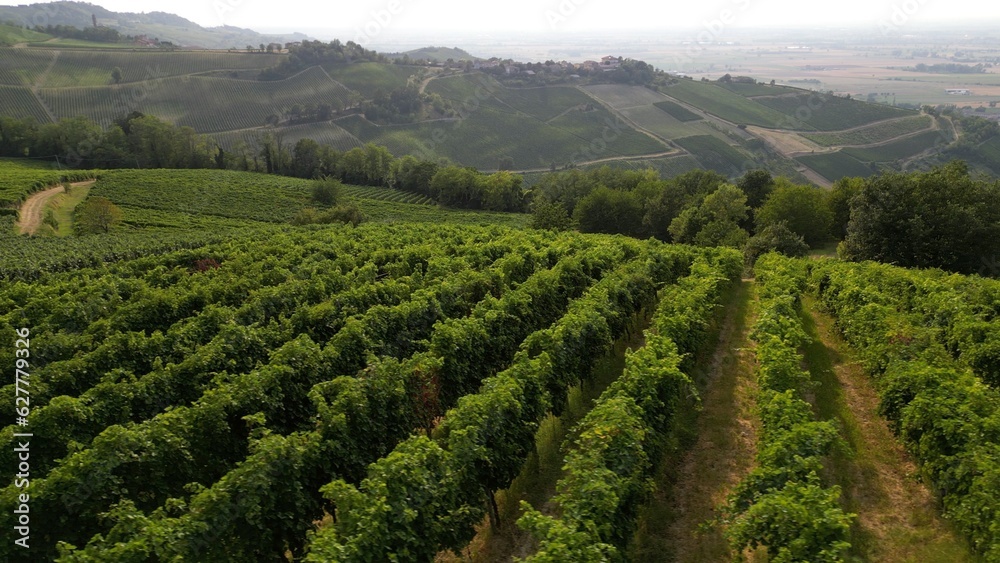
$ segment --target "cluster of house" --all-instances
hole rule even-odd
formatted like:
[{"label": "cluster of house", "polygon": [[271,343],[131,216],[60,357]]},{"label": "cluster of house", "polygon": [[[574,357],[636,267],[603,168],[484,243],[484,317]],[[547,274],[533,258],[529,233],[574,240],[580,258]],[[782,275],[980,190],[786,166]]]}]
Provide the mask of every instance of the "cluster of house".
[{"label": "cluster of house", "polygon": [[[522,74],[530,76],[537,74],[536,70],[542,70],[559,74],[578,71],[593,72],[605,71],[609,72],[620,68],[623,59],[621,57],[605,56],[600,61],[588,60],[582,63],[572,63],[567,61],[539,63],[534,64],[516,62],[511,59],[503,60],[495,57],[488,60],[482,60],[474,62],[472,67],[478,70],[503,68],[507,74]],[[579,78],[579,74],[570,74],[570,78]]]}]

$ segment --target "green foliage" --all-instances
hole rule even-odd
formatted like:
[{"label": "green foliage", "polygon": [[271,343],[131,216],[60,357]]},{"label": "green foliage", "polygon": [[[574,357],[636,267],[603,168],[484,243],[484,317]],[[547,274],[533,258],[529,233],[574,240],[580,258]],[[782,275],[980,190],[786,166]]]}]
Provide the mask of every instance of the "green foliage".
[{"label": "green foliage", "polygon": [[738,173],[746,168],[748,163],[753,165],[754,163],[751,157],[727,143],[711,135],[697,135],[678,139],[673,141],[696,157],[704,168],[730,176]]},{"label": "green foliage", "polygon": [[531,227],[537,229],[567,230],[572,227],[572,222],[563,205],[556,203],[552,203],[539,199],[532,204],[532,218]]},{"label": "green foliage", "polygon": [[107,233],[122,222],[122,210],[107,198],[93,195],[77,208],[74,214],[74,225],[78,234],[84,234]]},{"label": "green foliage", "polygon": [[932,124],[931,117],[924,115],[915,115],[892,120],[876,123],[869,126],[840,133],[803,133],[804,137],[823,146],[862,145],[886,142],[901,136],[919,132],[929,128]]},{"label": "green foliage", "polygon": [[724,184],[703,199],[700,205],[689,207],[670,223],[669,231],[675,242],[690,243],[701,246],[727,246],[739,248],[745,244],[749,235],[738,224],[747,217],[746,195],[738,188],[730,184]]},{"label": "green foliage", "polygon": [[628,353],[624,374],[605,391],[571,435],[576,437],[567,454],[564,467],[566,474],[558,483],[555,500],[561,507],[560,517],[543,516],[524,502],[525,515],[517,522],[519,526],[531,532],[540,543],[539,550],[526,561],[567,561],[618,560],[634,531],[638,508],[651,491],[650,475],[663,450],[664,438],[680,405],[695,393],[691,380],[681,371],[682,357],[694,353],[702,346],[709,321],[725,287],[739,272],[739,256],[735,251],[719,250],[697,258],[689,275],[665,291],[653,319],[653,329],[646,332],[646,347]]},{"label": "green foliage", "polygon": [[839,439],[837,427],[829,421],[814,421],[811,407],[800,395],[811,382],[811,375],[801,369],[802,357],[798,350],[808,341],[796,305],[805,286],[807,274],[804,263],[772,253],[757,261],[755,268],[760,289],[760,314],[751,331],[751,338],[756,342],[757,378],[761,390],[757,402],[762,424],[754,469],[739,484],[730,496],[725,511],[726,535],[735,551],[765,546],[774,561],[840,561],[850,545],[847,540],[855,515],[845,513],[838,505],[839,487],[824,488],[821,482],[822,460]]},{"label": "green foliage", "polygon": [[947,144],[951,140],[940,131],[931,130],[909,137],[874,147],[860,148],[850,147],[843,149],[844,153],[864,162],[890,162],[912,157],[921,153]]},{"label": "green foliage", "polygon": [[880,397],[880,409],[940,494],[945,514],[967,535],[973,548],[989,561],[1000,555],[1000,530],[996,525],[1000,514],[995,495],[984,493],[996,484],[1000,458],[997,448],[1000,399],[991,362],[981,362],[995,351],[993,330],[982,320],[984,315],[992,317],[996,300],[996,281],[946,274],[939,271],[915,271],[871,263],[853,264],[830,261],[815,269],[812,276],[825,306],[833,313],[846,339],[860,351],[865,367],[875,380]]},{"label": "green foliage", "polygon": [[335,205],[339,202],[343,188],[343,185],[337,180],[329,178],[324,178],[313,182],[311,193],[312,200],[317,203],[322,205],[329,206]]},{"label": "green foliage", "polygon": [[350,224],[356,226],[364,221],[364,217],[357,205],[351,204],[345,204],[322,210],[318,210],[314,208],[305,208],[300,211],[291,220],[292,224],[298,226],[313,224],[326,224],[341,223]]},{"label": "green foliage", "polygon": [[686,122],[701,120],[703,118],[697,114],[674,102],[667,101],[663,101],[652,104],[656,107],[667,113],[679,121]]},{"label": "green foliage", "polygon": [[799,95],[756,98],[756,101],[785,115],[794,121],[801,123],[800,129],[816,129],[822,131],[838,131],[888,119],[915,116],[916,112],[893,107],[885,104],[868,103],[828,94],[802,91]]},{"label": "green foliage", "polygon": [[984,261],[995,255],[995,242],[1000,235],[1000,215],[996,203],[1000,186],[971,178],[963,162],[955,162],[924,173],[885,173],[866,181],[860,193],[851,200],[851,216],[845,248],[849,257],[856,260],[875,260],[907,267],[937,267],[964,273],[974,273],[982,269]]},{"label": "green foliage", "polygon": [[809,246],[815,247],[828,240],[833,217],[827,203],[825,192],[812,186],[794,185],[786,182],[778,185],[755,215],[756,231],[761,232],[769,226],[785,223],[789,230],[802,237]]},{"label": "green foliage", "polygon": [[600,233],[621,233],[634,236],[640,234],[641,229],[642,207],[635,194],[630,192],[611,189],[602,186],[597,188],[579,201],[575,207],[573,217],[581,232]]},{"label": "green foliage", "polygon": [[829,180],[834,181],[847,177],[867,177],[874,174],[873,168],[868,165],[849,155],[843,149],[833,152],[800,156],[794,159],[811,168]]},{"label": "green foliage", "polygon": [[834,240],[843,240],[847,237],[851,211],[851,201],[863,190],[864,182],[861,178],[841,178],[834,183],[827,196],[827,205],[833,215],[831,233]]},{"label": "green foliage", "polygon": [[743,250],[745,267],[751,271],[759,257],[770,252],[777,252],[789,257],[802,257],[808,253],[809,247],[801,236],[793,232],[788,228],[786,223],[782,221],[768,226],[749,239]]}]

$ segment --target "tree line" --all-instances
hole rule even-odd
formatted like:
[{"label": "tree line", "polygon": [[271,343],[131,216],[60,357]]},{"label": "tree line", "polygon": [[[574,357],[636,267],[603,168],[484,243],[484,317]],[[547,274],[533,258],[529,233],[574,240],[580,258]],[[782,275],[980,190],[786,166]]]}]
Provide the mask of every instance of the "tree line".
[{"label": "tree line", "polygon": [[699,169],[671,178],[662,178],[653,170],[634,171],[605,167],[587,171],[576,169],[548,173],[529,190],[522,176],[506,171],[487,174],[443,160],[424,160],[408,155],[396,159],[385,147],[369,144],[342,152],[307,138],[288,144],[279,133],[264,132],[252,146],[239,142],[229,151],[189,127],[179,127],[136,111],[104,129],[83,116],[46,124],[0,116],[0,156],[51,158],[68,167],[91,169],[133,168],[228,169],[309,178],[332,178],[346,183],[394,188],[424,195],[447,207],[515,212],[532,211],[534,227],[623,235],[704,246],[725,246],[744,249],[748,267],[762,253],[775,249],[796,256],[834,241],[844,241],[839,250],[843,257],[856,260],[877,260],[909,267],[936,267],[972,274],[1000,256],[1000,184],[996,180],[972,175],[963,161],[955,161],[924,172],[884,172],[870,178],[843,178],[828,191],[797,183],[764,170],[751,170],[736,179]]}]

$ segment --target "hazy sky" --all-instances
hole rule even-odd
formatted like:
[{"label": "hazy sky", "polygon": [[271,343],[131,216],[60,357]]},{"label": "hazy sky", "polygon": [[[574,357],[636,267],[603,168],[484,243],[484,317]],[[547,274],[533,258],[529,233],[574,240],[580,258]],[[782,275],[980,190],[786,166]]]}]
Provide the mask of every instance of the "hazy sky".
[{"label": "hazy sky", "polygon": [[709,29],[718,36],[732,28],[754,26],[806,26],[852,24],[873,29],[891,26],[899,30],[910,24],[944,22],[972,18],[979,23],[1000,22],[1000,4],[992,0],[694,0],[641,1],[635,0],[501,0],[482,2],[471,0],[364,0],[319,2],[299,0],[90,0],[111,10],[135,12],[166,11],[178,14],[205,26],[228,25],[258,29],[312,30],[325,29],[375,32],[386,40],[394,32],[474,30],[483,33],[510,31],[533,32],[579,32],[609,30],[671,28],[676,27]]}]

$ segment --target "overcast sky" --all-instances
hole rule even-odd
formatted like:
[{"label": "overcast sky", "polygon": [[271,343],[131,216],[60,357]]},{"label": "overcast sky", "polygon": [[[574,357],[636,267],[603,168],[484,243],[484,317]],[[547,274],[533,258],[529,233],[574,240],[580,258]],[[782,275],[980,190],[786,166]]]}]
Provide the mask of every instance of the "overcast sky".
[{"label": "overcast sky", "polygon": [[[464,0],[363,0],[319,2],[299,0],[91,0],[97,4],[119,12],[165,11],[178,14],[204,26],[231,25],[262,30],[360,30],[381,28],[379,35],[391,35],[394,29],[405,33],[468,30],[484,33],[508,31],[533,32],[576,32],[684,27],[718,29],[760,26],[818,26],[848,24],[876,29],[886,25],[904,26],[913,23],[932,23],[970,19],[982,23],[996,21],[1000,26],[1000,4],[994,0],[680,0],[508,0],[488,1]],[[15,4],[7,0],[0,0],[1,4]]]}]

